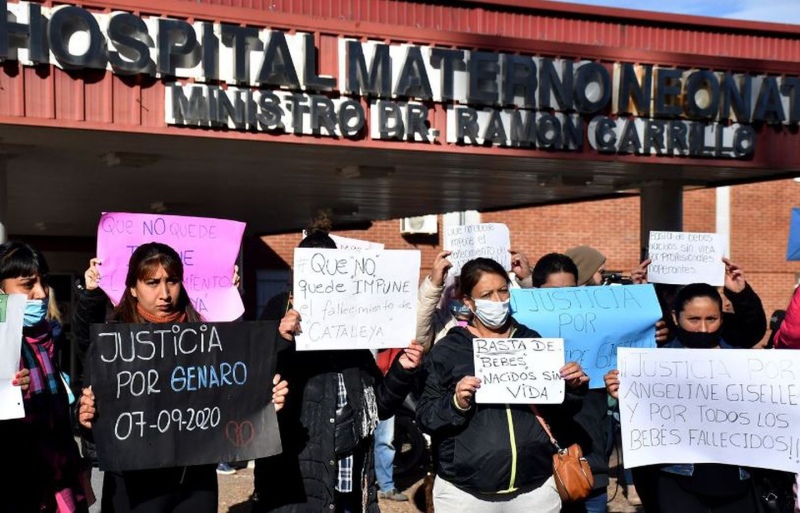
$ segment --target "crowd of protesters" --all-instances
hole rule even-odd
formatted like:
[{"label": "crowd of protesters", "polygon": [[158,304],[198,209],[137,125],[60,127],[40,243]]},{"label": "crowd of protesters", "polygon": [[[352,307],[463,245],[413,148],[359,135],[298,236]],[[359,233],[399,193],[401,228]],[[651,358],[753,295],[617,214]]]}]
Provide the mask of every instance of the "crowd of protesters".
[{"label": "crowd of protesters", "polygon": [[[511,315],[511,288],[587,287],[604,285],[606,257],[593,247],[581,246],[542,256],[532,265],[523,252],[512,252],[510,270],[488,258],[471,259],[452,280],[447,251],[438,254],[418,290],[416,340],[397,341],[407,346],[375,357],[369,350],[295,351],[294,337],[303,331],[303,318],[292,306],[292,292],[288,290],[272,299],[258,317],[279,322],[277,373],[265,387],[277,410],[283,453],[255,461],[253,512],[378,512],[380,498],[405,499],[395,488],[375,440],[388,421],[412,391],[419,396],[416,412],[418,426],[429,435],[433,457],[432,507],[437,513],[520,512],[607,512],[610,459],[618,423],[614,413],[620,377],[614,369],[605,376],[605,388],[589,389],[589,378],[577,362],[566,362],[559,372],[567,387],[563,404],[533,406],[476,403],[474,397],[481,384],[474,367],[473,339],[540,338],[535,326],[524,326]],[[26,243],[10,242],[0,245],[0,292],[27,296],[19,371],[12,382],[24,392],[25,418],[0,422],[8,473],[2,480],[1,512],[84,513],[95,498],[89,480],[93,422],[102,412],[94,400],[92,375],[86,374],[74,407],[54,356],[58,339],[48,315],[48,266],[42,254]],[[756,348],[767,333],[767,321],[761,302],[740,267],[725,258],[725,284],[721,291],[706,284],[654,285],[663,316],[655,325],[655,342],[662,348]],[[106,322],[171,323],[202,321],[183,286],[183,264],[175,249],[155,241],[137,248],[130,259],[123,298],[113,309],[101,287],[102,263],[93,258],[80,286],[71,326],[82,351],[90,348],[89,324]],[[628,500],[649,512],[764,512],[751,469],[714,463],[689,465],[678,463],[634,468],[624,489]],[[217,512],[218,505],[216,464],[105,473],[102,489],[103,513]],[[553,448],[546,424],[565,438],[578,440],[594,474],[594,491],[584,500],[563,505],[553,478]],[[800,297],[796,293],[769,339],[775,348],[800,348]],[[299,247],[336,249],[327,224],[311,227]],[[630,274],[634,284],[647,283],[647,259]],[[80,423],[81,449],[75,441],[72,417]]]}]

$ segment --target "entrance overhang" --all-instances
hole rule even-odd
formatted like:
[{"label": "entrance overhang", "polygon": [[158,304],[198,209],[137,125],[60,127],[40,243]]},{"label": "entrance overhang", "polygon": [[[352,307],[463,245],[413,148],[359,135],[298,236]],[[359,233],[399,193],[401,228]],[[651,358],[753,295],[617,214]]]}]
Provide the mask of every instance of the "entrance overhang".
[{"label": "entrance overhang", "polygon": [[[7,228],[12,235],[92,236],[101,211],[124,210],[227,217],[247,221],[250,233],[271,233],[301,228],[313,212],[327,207],[342,224],[467,209],[489,210],[623,196],[660,183],[690,187],[707,187],[795,176],[800,170],[800,91],[800,32],[781,25],[704,26],[695,19],[670,17],[655,32],[634,22],[630,11],[597,10],[584,15],[548,2],[529,2],[521,10],[498,4],[488,13],[479,6],[441,7],[451,15],[438,31],[427,26],[431,20],[421,12],[419,22],[387,16],[383,21],[358,8],[346,16],[315,16],[280,2],[272,10],[171,0],[96,0],[69,15],[45,2],[46,16],[60,16],[62,32],[48,34],[52,55],[30,49],[24,57],[6,58],[0,71],[0,147],[7,173]],[[120,12],[155,26],[197,36],[204,45],[218,32],[245,38],[266,56],[238,79],[234,53],[224,67],[231,76],[197,61],[194,72],[171,69],[158,52],[180,47],[177,40],[154,38],[154,64],[167,70],[132,72],[129,65],[112,64],[107,51],[120,50],[107,24]],[[308,115],[316,127],[263,128],[267,92],[276,96],[287,111],[344,101],[363,114],[364,128],[352,134],[334,133],[318,125],[331,117]],[[376,54],[380,44],[396,63],[387,91],[353,94],[344,78],[359,63],[352,50]],[[647,99],[611,100],[593,111],[592,86],[600,69],[615,90],[625,78],[652,79]],[[426,94],[421,75],[443,68],[428,56],[443,48],[458,52],[465,83],[446,94],[442,80]],[[693,96],[683,94],[692,82],[707,93],[734,83],[748,103],[733,115],[730,106],[721,118],[715,103],[706,114]],[[285,46],[299,63],[303,84],[266,84],[288,66],[285,53],[278,68],[265,64],[273,38],[302,42],[303,48]],[[91,59],[57,38],[64,31],[85,32],[95,18],[104,44]],[[426,133],[400,137],[391,123],[415,117]],[[501,94],[504,79],[520,81],[504,103],[492,100],[492,93]],[[701,37],[706,49],[691,53],[683,37],[691,33]],[[663,142],[666,151],[637,151],[646,137]],[[501,71],[509,66],[534,75],[532,81]],[[529,24],[509,25],[514,19],[543,24],[539,32]],[[546,134],[563,129],[563,140],[557,144]],[[544,81],[549,81],[551,101],[540,96]],[[495,25],[470,25],[471,16]],[[257,114],[235,103],[259,105]],[[584,36],[587,29],[598,30],[592,42]],[[546,30],[548,21],[559,20],[555,30]],[[612,133],[617,145],[602,144]],[[743,45],[755,37],[766,43]],[[531,139],[513,140],[522,131]],[[328,76],[338,85],[323,85]],[[388,2],[375,0],[376,10]]]}]

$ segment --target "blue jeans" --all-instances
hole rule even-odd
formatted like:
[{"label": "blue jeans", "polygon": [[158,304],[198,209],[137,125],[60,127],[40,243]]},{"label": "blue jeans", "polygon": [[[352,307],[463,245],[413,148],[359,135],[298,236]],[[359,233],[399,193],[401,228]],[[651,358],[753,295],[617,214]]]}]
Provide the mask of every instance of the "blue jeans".
[{"label": "blue jeans", "polygon": [[608,510],[607,505],[608,497],[607,492],[603,491],[605,492],[595,495],[594,493],[588,498],[585,501],[586,513],[606,513]]},{"label": "blue jeans", "polygon": [[394,436],[394,416],[378,423],[374,431],[375,468],[377,483],[380,490],[385,492],[395,488],[393,477],[393,463],[395,450],[392,444]]}]

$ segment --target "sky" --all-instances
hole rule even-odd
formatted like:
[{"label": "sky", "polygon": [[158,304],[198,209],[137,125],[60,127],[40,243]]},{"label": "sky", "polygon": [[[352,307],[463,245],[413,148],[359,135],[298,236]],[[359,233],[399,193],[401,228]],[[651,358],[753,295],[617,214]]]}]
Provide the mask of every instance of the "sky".
[{"label": "sky", "polygon": [[567,0],[571,3],[575,3],[635,9],[684,14],[730,18],[745,20],[800,24],[800,0],[632,0]]}]

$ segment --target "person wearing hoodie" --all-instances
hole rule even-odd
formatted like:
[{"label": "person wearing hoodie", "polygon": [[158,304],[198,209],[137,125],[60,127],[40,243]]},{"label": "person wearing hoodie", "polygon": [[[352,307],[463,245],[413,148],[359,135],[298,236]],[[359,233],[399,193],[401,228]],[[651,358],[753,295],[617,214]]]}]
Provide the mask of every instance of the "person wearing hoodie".
[{"label": "person wearing hoodie", "polygon": [[564,254],[570,258],[576,266],[578,271],[577,286],[592,285],[603,285],[603,274],[605,271],[606,256],[596,249],[586,245],[569,248]]},{"label": "person wearing hoodie", "polygon": [[[462,269],[460,282],[465,305],[474,313],[468,325],[454,327],[434,346],[424,364],[425,387],[417,406],[417,418],[419,426],[432,437],[436,476],[433,492],[436,513],[467,513],[520,512],[557,513],[562,506],[552,475],[553,445],[529,405],[474,404],[473,396],[482,383],[475,375],[473,345],[474,338],[540,338],[537,332],[515,321],[510,315],[510,278],[501,265],[491,259],[477,258],[466,263]],[[579,411],[589,380],[577,363],[569,362],[559,370],[568,387],[564,404],[539,406],[539,414],[554,428]]]}]

